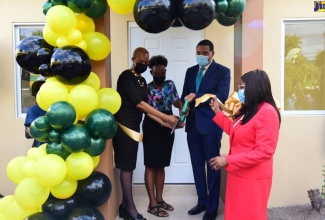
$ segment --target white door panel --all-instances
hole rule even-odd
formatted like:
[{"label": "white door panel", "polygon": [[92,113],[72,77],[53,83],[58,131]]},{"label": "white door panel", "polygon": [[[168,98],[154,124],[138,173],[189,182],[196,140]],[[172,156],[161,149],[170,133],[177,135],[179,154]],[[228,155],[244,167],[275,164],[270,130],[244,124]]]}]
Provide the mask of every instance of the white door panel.
[{"label": "white door panel", "polygon": [[[171,28],[159,34],[151,34],[146,32],[139,28],[135,22],[129,22],[129,66],[132,65],[131,59],[134,49],[138,47],[144,47],[149,51],[150,57],[154,55],[164,55],[168,60],[166,79],[174,80],[179,96],[181,96],[185,75],[187,68],[195,64],[196,64],[195,55],[195,49],[197,44],[202,38],[202,31],[195,31],[185,28],[186,27]],[[177,129],[175,132],[175,138],[170,167],[165,168],[166,172],[165,181],[167,183],[194,183],[194,182],[190,158],[184,129]],[[140,143],[139,147],[137,163],[137,167],[132,178],[134,183],[144,183],[143,147],[142,143]],[[141,75],[146,78],[147,82],[152,82],[152,77],[148,69],[147,71]],[[179,115],[178,109],[173,108],[173,112],[175,115]]]}]

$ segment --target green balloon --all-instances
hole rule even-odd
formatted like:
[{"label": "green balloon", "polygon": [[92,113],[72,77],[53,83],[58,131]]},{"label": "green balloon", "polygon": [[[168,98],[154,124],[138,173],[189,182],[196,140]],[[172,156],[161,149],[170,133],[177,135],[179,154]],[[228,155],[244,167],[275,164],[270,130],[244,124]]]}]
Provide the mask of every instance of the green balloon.
[{"label": "green balloon", "polygon": [[60,142],[61,132],[59,130],[55,129],[51,129],[48,134],[50,136],[48,137],[51,142]]},{"label": "green balloon", "polygon": [[48,10],[54,6],[52,2],[51,1],[52,0],[50,0],[46,2],[45,2],[42,7],[43,9],[43,14],[46,15]]},{"label": "green balloon", "polygon": [[215,7],[216,13],[222,13],[226,12],[227,8],[228,8],[228,4],[227,0],[215,0],[215,4],[216,2]]},{"label": "green balloon", "polygon": [[38,130],[43,131],[48,131],[53,128],[51,126],[48,122],[46,116],[39,116],[35,121],[35,125]]},{"label": "green balloon", "polygon": [[114,115],[105,109],[104,109],[99,108],[94,110],[87,115],[86,120],[85,119],[87,129],[92,136],[102,137],[105,139],[109,139],[115,136],[115,135],[117,131],[117,124]]},{"label": "green balloon", "polygon": [[64,0],[51,0],[52,4],[55,5],[66,5],[66,1]]},{"label": "green balloon", "polygon": [[35,139],[41,142],[45,142],[48,141],[48,131],[42,131],[37,128],[35,124],[35,120],[31,123],[30,128],[30,132],[34,139]]},{"label": "green balloon", "polygon": [[85,13],[88,17],[93,18],[99,18],[105,15],[108,6],[107,5],[107,0],[93,0],[93,3],[91,8]]},{"label": "green balloon", "polygon": [[90,140],[90,136],[88,131],[84,125],[77,124],[73,124],[75,125],[72,125],[63,132],[62,131],[61,138],[61,142],[64,148],[68,151],[72,153],[79,152],[83,151],[85,147],[89,144]]},{"label": "green balloon", "polygon": [[47,119],[50,125],[54,128],[59,130],[63,130],[70,126],[74,123],[76,117],[76,113],[74,107],[69,103],[65,101],[58,101],[60,102],[56,102],[50,106],[46,114]]},{"label": "green balloon", "polygon": [[97,156],[101,154],[105,149],[105,144],[106,144],[105,140],[101,137],[97,137],[93,136],[91,137],[90,138],[90,142],[84,150],[84,152],[88,153],[91,156]]},{"label": "green balloon", "polygon": [[65,160],[71,153],[64,148],[61,143],[55,142],[49,142],[46,147],[47,154],[55,154],[59,156]]},{"label": "green balloon", "polygon": [[76,13],[85,13],[92,7],[93,1],[94,0],[66,0],[66,4],[70,9]]},{"label": "green balloon", "polygon": [[228,2],[228,7],[225,13],[224,11],[224,14],[228,17],[236,17],[243,13],[244,10],[246,6],[246,0],[227,0]]},{"label": "green balloon", "polygon": [[218,22],[220,24],[224,26],[230,26],[235,24],[238,20],[240,16],[234,17],[227,17],[227,16],[223,14],[219,14],[216,19]]}]

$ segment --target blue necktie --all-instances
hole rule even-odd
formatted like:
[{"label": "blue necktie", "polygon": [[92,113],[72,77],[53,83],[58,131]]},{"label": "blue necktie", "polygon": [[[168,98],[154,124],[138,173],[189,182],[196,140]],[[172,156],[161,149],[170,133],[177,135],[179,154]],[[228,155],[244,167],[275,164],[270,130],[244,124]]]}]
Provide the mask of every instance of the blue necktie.
[{"label": "blue necktie", "polygon": [[201,67],[197,75],[196,80],[196,92],[197,94],[200,84],[200,83],[204,75],[203,76],[203,71],[206,69],[203,67]]}]

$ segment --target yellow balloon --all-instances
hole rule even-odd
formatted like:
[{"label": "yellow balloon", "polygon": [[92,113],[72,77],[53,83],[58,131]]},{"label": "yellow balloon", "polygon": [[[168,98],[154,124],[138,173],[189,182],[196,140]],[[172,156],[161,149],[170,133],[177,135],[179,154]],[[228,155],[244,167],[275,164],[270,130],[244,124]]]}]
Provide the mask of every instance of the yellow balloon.
[{"label": "yellow balloon", "polygon": [[68,97],[68,91],[67,87],[63,84],[57,81],[51,80],[53,81],[46,81],[42,86],[37,94],[36,99],[36,100],[38,104],[43,110],[47,111],[49,107],[53,104],[58,101],[67,101]]},{"label": "yellow balloon", "polygon": [[92,157],[94,164],[94,169],[98,166],[100,159],[100,155]]},{"label": "yellow balloon", "polygon": [[3,214],[0,212],[0,220],[7,220],[7,217]]},{"label": "yellow balloon", "polygon": [[34,160],[30,160],[26,162],[25,163],[23,166],[23,172],[27,177],[34,176],[35,172],[36,161]]},{"label": "yellow balloon", "polygon": [[8,164],[6,170],[7,175],[10,180],[15,183],[19,183],[20,181],[26,177],[23,171],[23,166],[29,159],[25,156],[20,156],[13,158]]},{"label": "yellow balloon", "polygon": [[77,188],[77,180],[75,180],[71,178],[68,176],[66,176],[64,180],[62,182],[55,186],[51,187],[51,194],[55,197],[59,199],[65,199],[70,197],[76,192]]},{"label": "yellow balloon", "polygon": [[22,207],[16,200],[14,200],[9,208],[7,212],[6,219],[9,220],[19,220],[24,219],[30,215],[34,214],[34,213],[38,212],[39,209],[37,208],[33,208],[31,209]]},{"label": "yellow balloon", "polygon": [[85,51],[86,51],[88,47],[86,41],[85,40],[81,40],[79,43],[75,44],[74,45],[84,50]]},{"label": "yellow balloon", "polygon": [[77,24],[76,28],[83,33],[92,32],[96,31],[95,30],[95,24],[93,20],[94,19],[89,18],[87,15],[83,14],[77,14]]},{"label": "yellow balloon", "polygon": [[111,88],[102,88],[97,92],[98,96],[98,103],[97,108],[102,108],[107,110],[113,114],[114,114],[120,109],[121,105],[121,98],[118,92],[115,90]]},{"label": "yellow balloon", "polygon": [[10,195],[6,196],[0,199],[0,213],[1,213],[6,216],[7,214],[7,212],[9,208],[10,207],[12,202],[16,200],[15,199],[14,195]]},{"label": "yellow balloon", "polygon": [[97,74],[96,74],[93,72],[91,72],[87,79],[81,83],[79,84],[87,85],[91,86],[94,90],[98,91],[100,88],[101,84],[100,79]]},{"label": "yellow balloon", "polygon": [[58,37],[56,43],[58,48],[62,48],[62,47],[70,45],[70,42],[68,36],[65,35],[63,36]]},{"label": "yellow balloon", "polygon": [[61,35],[56,33],[51,30],[47,24],[46,23],[43,29],[43,36],[46,42],[55,47],[57,46],[57,40]]},{"label": "yellow balloon", "polygon": [[83,39],[86,41],[87,45],[87,51],[86,51],[90,59],[95,60],[102,60],[106,58],[109,54],[111,49],[111,43],[107,36],[99,32],[92,32],[90,33],[86,33],[83,35]]},{"label": "yellow balloon", "polygon": [[96,107],[98,103],[98,96],[96,92],[91,86],[79,84],[72,88],[68,96],[68,102],[73,105],[78,115],[86,115],[96,108]]},{"label": "yellow balloon", "polygon": [[68,34],[68,38],[71,45],[73,44],[73,45],[78,43],[81,42],[82,38],[83,35],[82,35],[81,31],[77,30],[79,29],[75,29],[73,30]]},{"label": "yellow balloon", "polygon": [[54,186],[62,182],[65,177],[67,172],[67,168],[64,159],[63,159],[59,156],[55,154],[47,154],[39,159],[36,163],[35,170],[35,176],[40,183],[45,186]]},{"label": "yellow balloon", "polygon": [[15,191],[14,195],[17,202],[20,206],[26,209],[36,209],[44,203],[47,199],[50,193],[50,188],[46,186],[40,184],[36,178],[37,177],[26,177],[19,183],[15,190]]},{"label": "yellow balloon", "polygon": [[40,157],[45,156],[47,154],[46,150],[45,150],[41,148],[31,148],[27,151],[27,155],[28,159],[37,161]]},{"label": "yellow balloon", "polygon": [[77,180],[81,180],[86,178],[93,172],[94,164],[92,157],[88,154],[84,152],[80,152],[76,153],[71,153],[66,159],[67,171],[67,175],[73,179]]},{"label": "yellow balloon", "polygon": [[133,10],[136,0],[108,0],[108,4],[111,9],[115,12],[123,15],[131,13]]},{"label": "yellow balloon", "polygon": [[48,10],[48,11],[46,15],[46,22],[51,30],[56,33],[59,34],[66,34],[76,28],[77,22],[77,18],[75,14],[69,7],[62,5],[57,5],[52,7]]},{"label": "yellow balloon", "polygon": [[46,153],[46,149],[47,143],[43,143],[45,144],[40,145],[38,148],[43,149]]}]

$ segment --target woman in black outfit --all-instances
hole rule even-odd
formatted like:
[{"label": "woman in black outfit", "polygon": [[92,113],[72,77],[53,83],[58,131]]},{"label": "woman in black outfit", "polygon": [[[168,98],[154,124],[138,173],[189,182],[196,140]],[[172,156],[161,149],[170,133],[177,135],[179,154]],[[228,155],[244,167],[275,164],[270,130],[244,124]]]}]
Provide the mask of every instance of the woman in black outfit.
[{"label": "woman in black outfit", "polygon": [[[149,59],[149,52],[144,48],[139,47],[134,50],[132,59],[133,63],[131,69],[123,71],[118,78],[117,87],[117,92],[120,94],[122,102],[120,109],[115,115],[116,121],[122,125],[134,131],[139,132],[143,113],[145,113],[156,120],[164,126],[171,127],[176,123],[177,119],[175,116],[165,114],[153,108],[147,104],[148,97],[147,88],[147,83],[141,74],[146,71]],[[121,170],[120,179],[123,195],[123,201],[119,208],[119,216],[126,220],[146,220],[142,215],[138,213],[133,200],[132,189],[132,179],[133,171],[136,167],[136,163],[138,147],[138,142],[131,138],[119,127],[116,135],[113,139],[115,166]]]}]

